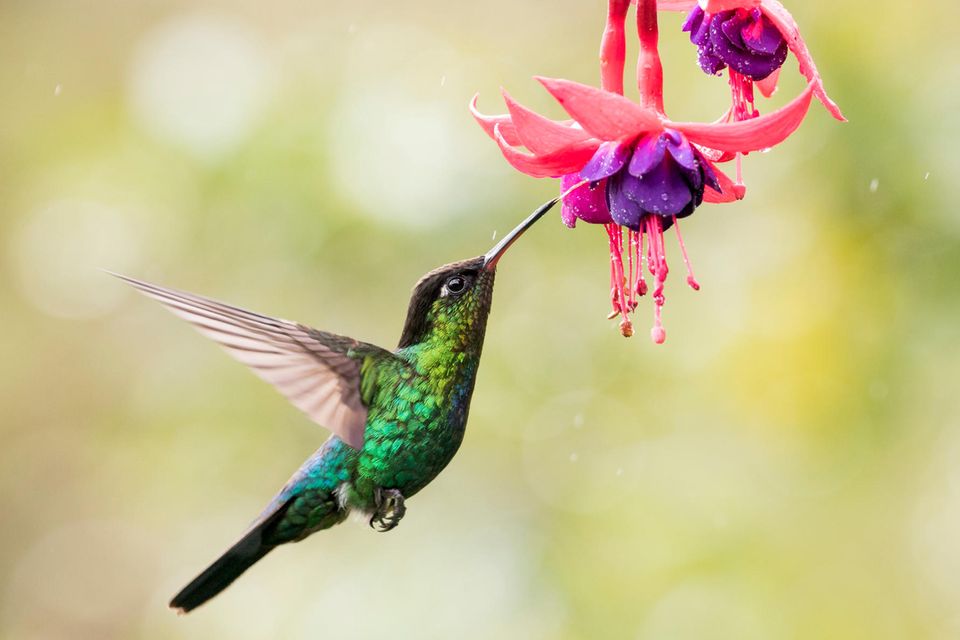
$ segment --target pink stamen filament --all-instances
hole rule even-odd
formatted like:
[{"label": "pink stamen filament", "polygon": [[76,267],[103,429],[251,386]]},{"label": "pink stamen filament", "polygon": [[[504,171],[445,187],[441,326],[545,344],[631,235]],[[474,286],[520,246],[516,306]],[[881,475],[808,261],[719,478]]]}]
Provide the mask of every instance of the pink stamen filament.
[{"label": "pink stamen filament", "polygon": [[633,248],[633,230],[629,230],[628,233],[628,275],[626,280],[627,294],[627,309],[632,312],[636,306],[633,283],[635,280],[635,264]]},{"label": "pink stamen filament", "polygon": [[695,290],[700,290],[700,285],[695,278],[680,230],[679,222],[675,216],[673,220],[678,241],[684,262],[688,273],[687,280],[688,285]]},{"label": "pink stamen filament", "polygon": [[[731,118],[733,122],[749,120],[760,116],[755,106],[753,89],[754,85],[753,80],[729,68],[729,83],[731,90],[732,101]],[[739,188],[744,186],[742,170],[742,161],[743,153],[736,152],[736,184]]]},{"label": "pink stamen filament", "polygon": [[638,305],[637,296],[644,294],[639,291],[639,283],[643,277],[640,251],[640,247],[642,234],[631,229],[629,235],[631,266],[631,275],[628,283],[629,287],[629,294],[631,311],[635,309]]},{"label": "pink stamen filament", "polygon": [[733,69],[729,69],[728,83],[730,84],[733,105],[732,114],[734,121],[739,121],[748,120],[759,116],[759,113],[755,107],[754,92],[754,84],[752,79],[739,73]]},{"label": "pink stamen filament", "polygon": [[633,335],[633,328],[628,316],[630,309],[626,301],[624,291],[625,280],[623,268],[623,260],[622,256],[623,244],[622,231],[620,226],[614,223],[605,224],[609,239],[611,259],[611,274],[612,282],[611,293],[613,308],[610,318],[622,315],[620,326],[621,333],[625,338]]},{"label": "pink stamen filament", "polygon": [[[665,302],[664,290],[669,268],[666,257],[664,238],[664,221],[659,215],[647,214],[641,218],[639,230],[629,230],[625,246],[622,227],[614,223],[604,225],[608,235],[611,260],[610,292],[612,311],[609,315],[609,320],[621,315],[620,329],[623,336],[630,337],[634,331],[629,316],[638,306],[638,297],[646,294],[649,290],[644,276],[644,265],[653,277],[654,322],[651,331],[651,339],[658,344],[664,343],[666,335],[662,319],[662,308]],[[671,221],[674,225],[680,250],[687,273],[687,283],[693,290],[700,290],[700,285],[695,277],[679,225],[678,219],[674,216]],[[627,250],[627,270],[625,274],[623,254]]]},{"label": "pink stamen filament", "polygon": [[663,230],[661,218],[656,215],[648,214],[640,222],[649,238],[648,260],[655,282],[653,295],[654,303],[654,324],[651,330],[651,339],[659,345],[665,341],[665,331],[662,324],[662,309],[665,299],[663,291],[664,285],[668,272],[663,243]]},{"label": "pink stamen filament", "polygon": [[638,256],[639,260],[638,265],[638,278],[635,287],[636,291],[639,296],[644,296],[647,292],[648,288],[643,271],[643,263],[646,262],[646,255],[644,249],[645,243],[645,237],[641,228],[639,235],[639,242],[637,248]]},{"label": "pink stamen filament", "polygon": [[611,318],[623,313],[625,315],[628,311],[624,295],[623,286],[624,279],[622,251],[622,235],[620,227],[614,223],[604,225],[608,234],[611,263],[611,299],[613,310]]}]

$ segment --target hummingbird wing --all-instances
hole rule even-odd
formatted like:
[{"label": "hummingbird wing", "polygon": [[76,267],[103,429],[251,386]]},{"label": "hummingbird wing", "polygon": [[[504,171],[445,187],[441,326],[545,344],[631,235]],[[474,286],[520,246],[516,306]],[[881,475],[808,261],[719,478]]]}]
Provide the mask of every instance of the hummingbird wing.
[{"label": "hummingbird wing", "polygon": [[152,284],[117,274],[113,274],[148,296],[160,301],[176,315],[193,324],[201,333],[217,342],[232,356],[249,367],[260,377],[271,384],[295,406],[305,413],[315,422],[329,429],[356,450],[362,448],[368,411],[362,396],[364,362],[370,357],[395,356],[384,349],[343,336],[314,329],[301,324],[252,312],[197,295]]}]

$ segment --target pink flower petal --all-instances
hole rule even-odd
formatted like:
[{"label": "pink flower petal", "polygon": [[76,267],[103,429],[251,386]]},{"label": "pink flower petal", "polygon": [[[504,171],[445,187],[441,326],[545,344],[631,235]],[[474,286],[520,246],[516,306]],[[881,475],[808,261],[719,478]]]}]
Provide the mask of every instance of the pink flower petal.
[{"label": "pink flower petal", "polygon": [[[822,80],[808,48],[800,35],[799,28],[795,20],[785,7],[777,0],[700,0],[701,7],[709,14],[731,9],[759,7],[783,35],[789,47],[799,62],[801,74],[810,82],[815,84],[814,94],[834,117],[841,121],[846,121],[837,104],[828,97],[823,87]],[[773,79],[760,87],[762,93],[768,98],[776,88],[776,80]]]},{"label": "pink flower petal", "polygon": [[799,127],[807,111],[815,89],[815,85],[812,81],[803,92],[789,104],[773,112],[750,120],[719,124],[679,123],[666,122],[664,126],[682,131],[693,143],[722,151],[746,153],[772,147],[784,140]]},{"label": "pink flower petal", "polygon": [[561,178],[561,193],[567,193],[562,201],[561,218],[565,225],[571,228],[575,227],[578,218],[590,224],[606,224],[612,221],[605,197],[606,185],[606,179],[593,184],[584,184],[568,193],[567,191],[583,181],[578,174],[567,174]]},{"label": "pink flower petal", "polygon": [[709,163],[722,189],[721,194],[709,187],[705,188],[703,201],[709,203],[727,203],[736,201],[742,199],[745,195],[746,189],[745,185],[737,185],[713,163]]},{"label": "pink flower petal", "polygon": [[568,80],[536,77],[569,114],[591,135],[602,140],[613,141],[635,136],[648,131],[660,131],[663,127],[657,112],[647,109],[620,95]]},{"label": "pink flower petal", "polygon": [[769,18],[782,34],[791,50],[799,61],[801,74],[810,82],[815,85],[814,93],[836,120],[846,121],[837,104],[828,97],[823,87],[822,80],[811,55],[799,32],[799,28],[793,17],[781,3],[776,0],[760,0],[759,4],[764,14]]},{"label": "pink flower petal", "polygon": [[770,98],[777,91],[777,84],[781,69],[776,69],[775,71],[765,78],[759,81],[755,81],[754,83],[764,97]]},{"label": "pink flower petal", "polygon": [[469,105],[470,112],[478,123],[491,139],[497,140],[494,133],[495,126],[499,125],[502,137],[512,146],[518,146],[522,144],[513,124],[510,116],[506,114],[494,116],[490,116],[480,113],[477,106],[479,94],[475,94]]},{"label": "pink flower petal", "polygon": [[522,144],[536,155],[542,155],[549,154],[589,138],[588,134],[580,128],[574,128],[568,123],[562,123],[551,120],[526,108],[513,100],[505,90],[503,96],[510,114],[513,125]]},{"label": "pink flower petal", "polygon": [[501,125],[497,124],[494,128],[494,138],[508,163],[518,170],[533,177],[557,177],[567,174],[578,172],[593,155],[599,145],[598,141],[589,139],[575,143],[566,148],[545,155],[530,155],[517,150],[514,145],[510,145],[501,132]]}]

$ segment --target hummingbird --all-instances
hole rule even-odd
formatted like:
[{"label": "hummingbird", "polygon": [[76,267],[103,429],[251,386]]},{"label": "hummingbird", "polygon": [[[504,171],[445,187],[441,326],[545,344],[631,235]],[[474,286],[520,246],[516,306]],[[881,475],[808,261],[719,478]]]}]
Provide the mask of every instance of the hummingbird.
[{"label": "hummingbird", "polygon": [[301,541],[310,535],[343,522],[351,513],[363,516],[375,530],[386,533],[397,526],[406,513],[406,501],[433,480],[446,467],[461,446],[481,354],[498,262],[513,243],[558,202],[560,197],[543,204],[484,255],[442,266],[424,275],[414,287],[398,345],[393,351],[287,320],[252,312],[201,296],[114,274],[191,324],[266,381],[315,422],[333,432],[323,445],[299,468],[235,544],[174,596],[168,605],[180,613],[189,612],[220,593],[250,567],[279,545]]}]

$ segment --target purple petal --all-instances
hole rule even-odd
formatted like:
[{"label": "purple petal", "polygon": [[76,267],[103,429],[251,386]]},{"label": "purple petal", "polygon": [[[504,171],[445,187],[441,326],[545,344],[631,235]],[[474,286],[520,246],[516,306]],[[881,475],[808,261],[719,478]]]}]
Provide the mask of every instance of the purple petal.
[{"label": "purple petal", "polygon": [[698,162],[702,170],[704,183],[718,193],[723,193],[717,176],[712,167],[702,154],[698,151],[696,151]]},{"label": "purple petal", "polygon": [[[567,226],[573,228],[578,218],[591,224],[603,224],[611,222],[610,212],[607,207],[605,195],[605,186],[602,182],[584,185],[567,195],[562,202],[561,219]],[[561,177],[561,194],[583,180],[576,174],[569,174]]]},{"label": "purple petal", "polygon": [[712,47],[708,45],[701,45],[698,49],[698,63],[702,70],[709,75],[716,75],[728,65],[718,56],[712,52]]},{"label": "purple petal", "polygon": [[667,138],[667,147],[672,157],[676,160],[678,164],[687,169],[692,170],[697,169],[697,164],[693,148],[689,142],[678,132],[667,128],[665,131]]},{"label": "purple petal", "polygon": [[618,224],[634,230],[639,230],[640,220],[644,213],[639,204],[628,195],[627,191],[630,187],[630,183],[638,180],[627,172],[620,172],[607,180],[606,196],[611,218]]},{"label": "purple petal", "polygon": [[695,43],[694,36],[700,31],[705,15],[703,10],[697,3],[686,18],[682,26],[682,31],[691,33],[691,41]]},{"label": "purple petal", "polygon": [[661,163],[664,157],[666,142],[665,138],[660,134],[648,134],[639,140],[633,152],[633,155],[628,166],[628,171],[631,175],[639,177],[652,169],[652,168]]},{"label": "purple petal", "polygon": [[[736,12],[730,12],[729,17],[722,14],[713,21],[714,24],[719,25],[718,33],[733,47],[739,49],[746,49],[742,39],[741,32],[746,23],[737,17]],[[714,35],[714,30],[711,28],[711,41],[713,41]]]},{"label": "purple petal", "polygon": [[722,21],[718,15],[711,22],[709,43],[714,54],[719,56],[729,64],[731,60],[747,55],[743,49],[742,42],[731,41],[727,32],[731,30],[729,25],[732,25],[732,30],[736,35],[736,40],[739,41],[739,26],[741,25],[733,20]]},{"label": "purple petal", "polygon": [[580,176],[585,180],[596,181],[607,177],[622,169],[630,155],[630,145],[609,141],[601,144],[593,156],[587,163],[580,172]]},{"label": "purple petal", "polygon": [[763,79],[782,65],[786,57],[786,42],[783,43],[783,54],[781,58],[779,49],[775,56],[758,55],[743,46],[742,40],[737,36],[738,44],[728,39],[727,35],[718,25],[719,21],[715,20],[711,22],[711,36],[712,54],[717,56],[721,59],[731,68],[738,72],[755,80]]},{"label": "purple petal", "polygon": [[775,55],[778,50],[785,41],[781,33],[772,23],[767,17],[761,15],[759,34],[756,27],[756,22],[748,23],[741,28],[741,38],[745,46],[751,51],[756,54],[770,56]]},{"label": "purple petal", "polygon": [[638,203],[644,211],[664,216],[678,215],[693,199],[690,186],[678,170],[676,164],[670,159],[666,159],[650,172],[639,178],[624,183],[624,193],[632,200]]}]

